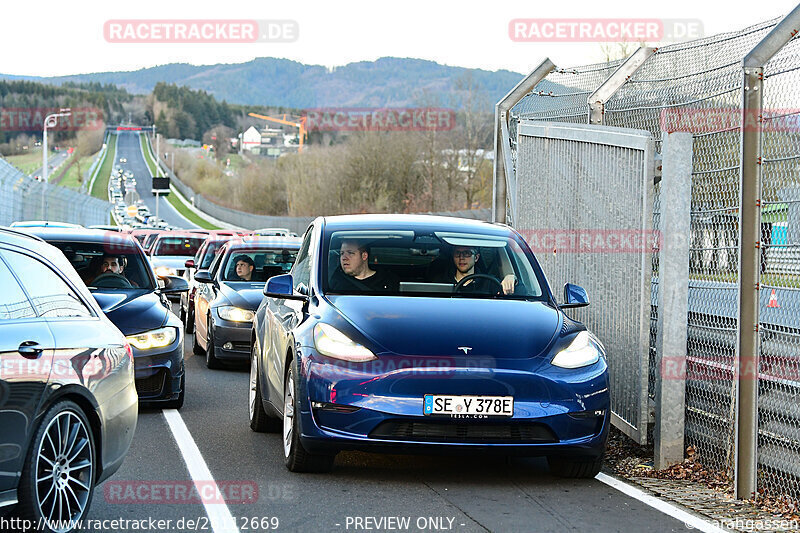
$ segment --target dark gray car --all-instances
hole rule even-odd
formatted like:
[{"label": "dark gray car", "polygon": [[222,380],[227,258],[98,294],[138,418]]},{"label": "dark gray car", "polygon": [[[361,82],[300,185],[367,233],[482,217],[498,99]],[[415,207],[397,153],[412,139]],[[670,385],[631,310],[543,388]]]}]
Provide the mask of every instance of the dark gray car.
[{"label": "dark gray car", "polygon": [[0,508],[9,508],[23,519],[64,521],[45,530],[69,531],[62,522],[85,518],[95,486],[111,476],[120,466],[131,444],[137,421],[138,400],[135,386],[132,352],[124,336],[104,314],[71,265],[58,249],[37,238],[0,228],[0,398]]}]

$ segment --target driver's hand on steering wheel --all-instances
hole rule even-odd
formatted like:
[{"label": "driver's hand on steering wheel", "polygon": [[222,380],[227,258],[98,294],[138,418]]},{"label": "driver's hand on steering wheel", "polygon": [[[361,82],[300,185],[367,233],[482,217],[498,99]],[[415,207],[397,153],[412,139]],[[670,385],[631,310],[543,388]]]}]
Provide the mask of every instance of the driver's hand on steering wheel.
[{"label": "driver's hand on steering wheel", "polygon": [[507,274],[503,279],[501,283],[503,292],[504,295],[513,294],[517,278],[513,274]]}]

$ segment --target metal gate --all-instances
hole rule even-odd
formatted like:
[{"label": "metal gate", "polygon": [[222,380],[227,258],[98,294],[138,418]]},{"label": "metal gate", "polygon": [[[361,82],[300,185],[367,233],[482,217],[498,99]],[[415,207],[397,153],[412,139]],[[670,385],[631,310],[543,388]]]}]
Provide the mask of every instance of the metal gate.
[{"label": "metal gate", "polygon": [[575,283],[586,288],[593,305],[570,312],[574,318],[586,324],[602,341],[607,349],[612,401],[612,422],[640,444],[646,442],[648,418],[648,371],[650,336],[652,259],[655,234],[652,227],[653,211],[654,143],[650,132],[630,129],[523,120],[518,124],[515,184],[508,190],[513,207],[513,223],[531,245],[557,297],[564,283]]}]

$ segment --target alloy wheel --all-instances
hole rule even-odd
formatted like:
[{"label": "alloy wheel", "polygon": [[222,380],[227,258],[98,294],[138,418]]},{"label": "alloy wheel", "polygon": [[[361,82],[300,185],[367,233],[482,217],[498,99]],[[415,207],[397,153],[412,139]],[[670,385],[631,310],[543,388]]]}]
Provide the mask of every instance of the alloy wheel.
[{"label": "alloy wheel", "polygon": [[283,425],[283,434],[284,452],[286,458],[290,456],[292,445],[294,418],[294,380],[291,368],[288,372],[285,389]]},{"label": "alloy wheel", "polygon": [[68,522],[80,518],[89,502],[93,477],[93,453],[89,430],[81,418],[71,411],[66,410],[56,415],[47,426],[39,448],[36,460],[36,496],[40,514],[55,526],[59,526],[63,524],[63,528],[52,527],[54,531],[69,531]]}]

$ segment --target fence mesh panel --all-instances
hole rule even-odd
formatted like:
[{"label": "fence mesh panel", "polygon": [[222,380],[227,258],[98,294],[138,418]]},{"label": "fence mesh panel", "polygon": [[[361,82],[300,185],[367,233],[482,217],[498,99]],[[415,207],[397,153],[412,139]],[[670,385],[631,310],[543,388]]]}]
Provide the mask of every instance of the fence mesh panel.
[{"label": "fence mesh panel", "polygon": [[[648,130],[655,136],[657,153],[661,151],[662,131],[690,131],[694,135],[691,209],[689,302],[686,397],[686,443],[696,449],[703,464],[733,474],[735,417],[735,392],[734,369],[737,335],[738,296],[738,240],[742,73],[742,59],[774,28],[778,19],[760,23],[739,31],[659,48],[604,105],[605,125]],[[800,500],[800,41],[796,37],[774,56],[764,70],[764,102],[762,146],[762,247],[760,304],[761,346],[759,377],[759,489]],[[622,61],[555,70],[512,108],[509,125],[512,159],[516,164],[517,123],[522,119],[588,123],[587,99]],[[655,252],[653,262],[650,367],[648,377],[649,396],[653,397],[658,375],[655,360],[659,257]],[[659,230],[659,184],[655,186],[653,228]]]},{"label": "fence mesh panel", "polygon": [[0,225],[8,225],[15,221],[28,220],[43,220],[67,222],[84,225],[109,224],[110,203],[97,199],[66,188],[40,182],[28,176],[0,157]]}]

